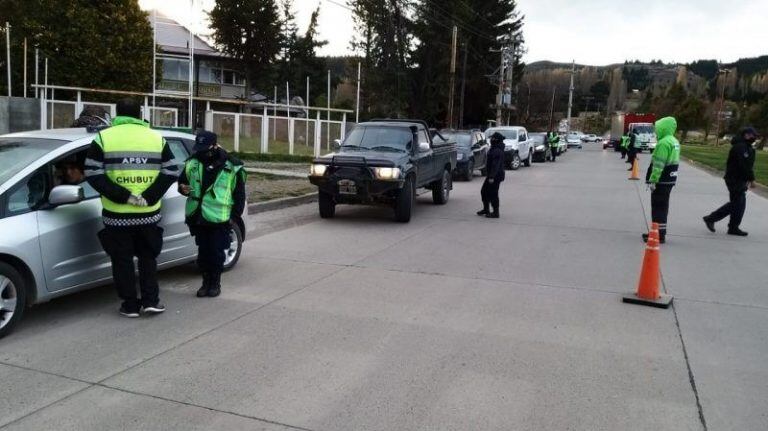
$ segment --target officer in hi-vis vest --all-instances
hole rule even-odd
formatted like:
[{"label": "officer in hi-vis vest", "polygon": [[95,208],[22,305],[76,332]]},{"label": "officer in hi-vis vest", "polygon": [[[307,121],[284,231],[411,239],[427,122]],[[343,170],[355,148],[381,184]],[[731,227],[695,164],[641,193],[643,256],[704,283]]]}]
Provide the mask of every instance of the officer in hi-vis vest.
[{"label": "officer in hi-vis vest", "polygon": [[230,223],[233,216],[241,216],[245,206],[245,183],[246,175],[242,162],[231,156],[217,144],[217,135],[207,131],[202,131],[197,134],[194,148],[195,153],[187,160],[179,181],[179,192],[188,197],[186,205],[186,221],[199,249],[197,263],[203,277],[202,285],[197,292],[197,297],[217,297],[221,291],[221,275],[224,269],[226,251],[230,246],[232,240]]},{"label": "officer in hi-vis vest", "polygon": [[[123,301],[119,311],[125,317],[139,317],[140,313],[153,314],[162,313],[166,309],[159,301],[159,290],[156,274],[157,266],[156,259],[162,250],[163,230],[158,225],[161,219],[161,198],[178,177],[178,168],[173,160],[173,154],[160,134],[150,129],[149,124],[141,119],[140,105],[132,99],[122,99],[116,105],[117,115],[112,122],[112,127],[103,130],[94,138],[85,160],[85,173],[87,181],[101,196],[104,229],[99,232],[99,239],[105,251],[111,257],[113,280],[119,296]],[[139,281],[141,296],[137,298],[134,256],[138,258]]]}]

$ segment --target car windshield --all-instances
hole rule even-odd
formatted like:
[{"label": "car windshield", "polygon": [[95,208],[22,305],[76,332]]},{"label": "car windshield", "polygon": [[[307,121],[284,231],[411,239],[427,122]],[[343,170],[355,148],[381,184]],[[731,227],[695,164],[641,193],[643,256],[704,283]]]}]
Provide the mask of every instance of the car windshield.
[{"label": "car windshield", "polygon": [[455,133],[441,132],[440,134],[448,141],[455,141],[459,147],[470,147],[471,143],[471,135],[468,133]]},{"label": "car windshield", "polygon": [[644,124],[640,125],[634,125],[632,130],[636,131],[641,134],[654,134],[655,130],[653,126],[649,124]]},{"label": "car windshield", "polygon": [[510,139],[514,140],[517,139],[517,131],[513,129],[495,129],[491,128],[491,129],[486,130],[485,134],[489,137],[498,132],[498,133],[502,134],[505,138],[506,139]]},{"label": "car windshield", "polygon": [[4,183],[26,167],[60,145],[66,143],[66,141],[46,139],[22,138],[0,138],[0,184]]},{"label": "car windshield", "polygon": [[537,145],[540,144],[544,144],[546,141],[546,135],[542,133],[537,133],[535,134],[530,134],[529,136]]},{"label": "car windshield", "polygon": [[413,134],[408,128],[388,126],[358,126],[345,139],[342,146],[345,149],[361,149],[383,151],[406,151],[413,138]]}]

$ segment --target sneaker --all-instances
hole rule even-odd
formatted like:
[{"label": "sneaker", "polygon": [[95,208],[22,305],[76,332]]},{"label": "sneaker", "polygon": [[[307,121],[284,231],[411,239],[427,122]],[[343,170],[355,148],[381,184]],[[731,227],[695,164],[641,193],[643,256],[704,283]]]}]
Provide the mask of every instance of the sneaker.
[{"label": "sneaker", "polygon": [[124,304],[122,304],[119,310],[120,315],[121,315],[128,318],[138,318],[140,315],[138,307],[131,307]]},{"label": "sneaker", "polygon": [[218,286],[213,286],[207,290],[207,296],[210,297],[216,297],[220,295],[221,291],[220,287]]},{"label": "sneaker", "polygon": [[486,215],[486,218],[492,218],[496,219],[500,217],[498,212],[493,212]]},{"label": "sneaker", "polygon": [[143,306],[141,310],[143,313],[148,314],[158,314],[163,313],[166,309],[164,305],[160,303],[157,304],[152,306]]},{"label": "sneaker", "polygon": [[478,216],[484,216],[490,213],[489,212],[489,211],[485,209],[481,210],[476,213]]},{"label": "sneaker", "polygon": [[716,231],[715,227],[715,223],[705,216],[704,218],[703,216],[703,220],[707,228],[710,232],[715,233]]},{"label": "sneaker", "polygon": [[727,233],[730,235],[745,237],[748,236],[748,233],[739,229],[740,228],[729,228]]}]

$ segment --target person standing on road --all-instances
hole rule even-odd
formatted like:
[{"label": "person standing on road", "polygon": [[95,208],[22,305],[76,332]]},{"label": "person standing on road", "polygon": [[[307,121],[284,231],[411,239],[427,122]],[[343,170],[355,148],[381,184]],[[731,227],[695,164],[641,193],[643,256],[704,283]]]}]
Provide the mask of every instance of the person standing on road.
[{"label": "person standing on road", "polygon": [[550,159],[552,162],[556,162],[557,153],[559,146],[559,135],[553,132],[554,131],[549,131],[547,138],[550,149]]},{"label": "person standing on road", "polygon": [[[161,199],[169,187],[177,180],[178,169],[174,161],[172,152],[161,135],[150,128],[148,123],[141,119],[140,105],[132,99],[121,99],[116,106],[117,115],[112,122],[112,126],[100,132],[94,139],[89,149],[85,163],[85,173],[88,183],[101,194],[103,223],[105,227],[97,234],[102,246],[111,259],[113,279],[119,296],[123,301],[119,311],[124,316],[133,318],[139,317],[140,313],[155,314],[165,312],[165,306],[160,303],[156,259],[162,250],[163,230],[158,225],[161,219]],[[137,298],[134,256],[138,258],[139,281],[141,297]]]},{"label": "person standing on road", "polygon": [[202,131],[197,134],[194,149],[195,153],[187,160],[179,181],[179,192],[187,197],[186,208],[186,221],[198,247],[198,256],[197,263],[203,278],[202,285],[197,292],[197,297],[218,297],[221,291],[221,275],[224,269],[225,252],[230,246],[232,239],[230,235],[232,218],[241,216],[245,206],[245,183],[246,175],[242,162],[231,156],[217,144],[217,135],[207,131]]},{"label": "person standing on road", "polygon": [[[658,223],[660,243],[664,243],[667,231],[667,220],[669,209],[669,202],[671,191],[676,183],[678,174],[680,150],[680,144],[674,136],[677,128],[677,120],[673,117],[665,117],[654,123],[658,142],[653,152],[651,161],[646,174],[646,182],[651,192],[651,202],[652,222]],[[644,241],[647,241],[648,233],[642,235]]]},{"label": "person standing on road", "polygon": [[627,150],[629,142],[629,138],[627,134],[623,134],[621,138],[620,143],[621,159],[625,159],[627,156]]},{"label": "person standing on road", "polygon": [[[490,137],[491,147],[488,153],[487,158],[486,178],[481,189],[481,197],[483,205],[483,209],[477,212],[477,215],[489,218],[499,218],[499,191],[500,183],[504,181],[505,177],[504,160],[504,152],[505,148],[503,135],[497,132]],[[489,212],[489,207],[492,207],[492,212]]]},{"label": "person standing on road", "polygon": [[755,187],[754,166],[756,155],[753,145],[759,135],[753,127],[747,127],[732,139],[730,152],[728,157],[724,179],[729,192],[729,202],[703,218],[705,225],[711,232],[715,233],[715,223],[730,215],[730,219],[727,234],[737,236],[748,236],[747,232],[741,230],[740,226],[746,207],[746,191]]},{"label": "person standing on road", "polygon": [[628,157],[628,162],[630,165],[628,171],[632,171],[634,163],[636,159],[637,155],[637,142],[638,132],[636,129],[632,131],[629,141],[627,149]]}]

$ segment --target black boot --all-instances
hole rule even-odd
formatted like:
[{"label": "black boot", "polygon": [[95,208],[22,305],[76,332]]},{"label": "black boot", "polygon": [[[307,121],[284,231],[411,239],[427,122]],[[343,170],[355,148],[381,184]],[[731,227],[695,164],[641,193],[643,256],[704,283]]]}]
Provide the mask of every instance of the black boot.
[{"label": "black boot", "polygon": [[202,274],[203,278],[203,282],[201,287],[197,290],[196,296],[200,298],[208,296],[208,292],[210,285],[210,274],[206,272],[205,272],[203,273]]},{"label": "black boot", "polygon": [[702,218],[707,228],[710,232],[715,233],[716,231],[715,226],[715,222],[708,217],[710,216],[706,216]]},{"label": "black boot", "polygon": [[210,282],[209,287],[207,292],[207,296],[212,297],[216,297],[220,295],[221,291],[221,286],[220,282],[221,274],[222,273],[216,272],[210,274]]},{"label": "black boot", "polygon": [[483,209],[475,213],[479,216],[483,216],[489,214],[489,213],[488,209]]},{"label": "black boot", "polygon": [[737,227],[733,228],[729,227],[728,231],[727,232],[728,235],[740,236],[744,237],[748,236],[748,233],[744,231]]},{"label": "black boot", "polygon": [[492,212],[487,214],[486,213],[486,218],[499,218],[499,209],[495,207],[494,207]]}]

